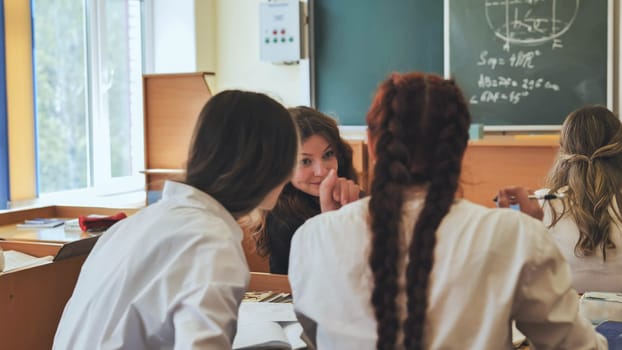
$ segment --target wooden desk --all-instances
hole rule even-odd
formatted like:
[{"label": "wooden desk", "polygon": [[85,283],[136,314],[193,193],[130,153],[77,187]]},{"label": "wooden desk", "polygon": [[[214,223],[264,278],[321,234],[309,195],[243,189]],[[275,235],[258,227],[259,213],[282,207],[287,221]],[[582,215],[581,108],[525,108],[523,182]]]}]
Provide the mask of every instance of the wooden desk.
[{"label": "wooden desk", "polygon": [[75,219],[83,215],[97,214],[102,215],[113,215],[119,212],[123,212],[130,215],[139,210],[135,208],[112,208],[90,207],[58,206],[46,206],[44,207],[12,210],[0,213],[0,238],[8,240],[36,241],[43,242],[69,242],[84,238],[91,237],[91,235],[80,231],[66,231],[62,225],[54,228],[36,229],[31,229],[17,228],[16,225],[27,219],[40,218],[58,218]]},{"label": "wooden desk", "polygon": [[[72,293],[82,265],[88,255],[88,250],[76,250],[72,244],[71,254],[78,255],[66,259],[18,270],[0,275],[0,337],[3,349],[51,349],[54,335],[65,305]],[[49,255],[55,256],[66,243],[79,240],[91,235],[77,231],[65,231],[63,226],[47,229],[17,229],[16,224],[32,218],[63,218],[74,219],[82,215],[96,214],[105,215],[112,215],[122,211],[129,215],[134,213],[139,209],[131,208],[114,208],[55,206],[47,206],[36,208],[11,210],[0,213],[0,239],[0,246],[4,250],[14,250],[38,257]],[[87,243],[85,241],[74,243]]]},{"label": "wooden desk", "polygon": [[[113,215],[119,212],[123,212],[129,215],[133,214],[141,209],[133,208],[111,208],[89,207],[57,206],[47,206],[45,207],[13,210],[0,213],[0,239],[13,240],[63,243],[70,242],[80,239],[92,237],[90,234],[78,231],[66,231],[63,226],[53,228],[37,229],[29,229],[17,228],[16,225],[27,219],[38,218],[61,218],[74,219],[82,215],[96,214],[105,215]],[[269,264],[268,259],[260,256],[256,253],[255,246],[255,242],[251,234],[246,232],[242,244],[251,271],[256,272],[269,272]]]},{"label": "wooden desk", "polygon": [[[88,255],[81,255],[64,260],[53,262],[0,275],[0,339],[2,339],[2,349],[51,349],[54,335],[63,310],[73,291],[83,263]],[[4,250],[15,250],[39,257],[49,255],[55,256],[65,242],[75,241],[87,235],[80,232],[65,232],[62,226],[57,228],[33,230],[18,229],[15,225],[23,220],[38,217],[52,217],[75,218],[81,215],[96,214],[111,215],[121,211],[131,215],[139,209],[115,209],[107,208],[50,206],[38,208],[8,211],[0,214],[0,239],[24,239],[20,241],[0,240],[0,246]],[[291,292],[287,276],[264,273],[252,272],[248,290],[282,292]]]},{"label": "wooden desk", "polygon": [[[3,349],[51,349],[54,335],[65,305],[72,293],[86,255],[82,255],[63,260],[18,270],[0,275],[0,337]],[[38,257],[56,254],[63,244],[38,242],[0,241],[0,246],[4,250],[16,250]]]},{"label": "wooden desk", "polygon": [[53,228],[45,228],[33,229],[17,228],[15,223],[0,226],[0,238],[8,240],[36,241],[43,242],[69,242],[89,237],[91,236],[81,231],[65,231],[64,227],[60,226]]},{"label": "wooden desk", "polygon": [[251,272],[250,282],[249,284],[248,291],[269,291],[283,293],[291,293],[291,287],[287,275],[282,275],[266,273],[256,272]]}]

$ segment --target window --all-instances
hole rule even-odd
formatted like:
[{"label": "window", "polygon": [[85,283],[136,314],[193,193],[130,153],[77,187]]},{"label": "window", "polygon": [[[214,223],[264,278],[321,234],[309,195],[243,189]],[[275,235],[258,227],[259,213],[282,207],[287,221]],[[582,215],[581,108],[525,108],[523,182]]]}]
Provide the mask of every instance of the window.
[{"label": "window", "polygon": [[101,194],[118,193],[142,188],[145,179],[137,172],[144,167],[142,103],[142,61],[141,0],[32,0],[33,21],[35,89],[38,189],[40,195],[63,191],[90,188]]}]

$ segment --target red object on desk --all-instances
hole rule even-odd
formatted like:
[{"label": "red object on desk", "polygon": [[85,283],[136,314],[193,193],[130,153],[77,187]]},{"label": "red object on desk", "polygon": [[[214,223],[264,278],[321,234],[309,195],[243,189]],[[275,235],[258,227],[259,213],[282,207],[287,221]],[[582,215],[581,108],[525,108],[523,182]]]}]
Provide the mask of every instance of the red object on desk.
[{"label": "red object on desk", "polygon": [[83,231],[87,232],[99,232],[104,231],[117,222],[127,217],[126,213],[120,212],[114,215],[102,217],[94,216],[81,216],[78,218],[80,227]]}]

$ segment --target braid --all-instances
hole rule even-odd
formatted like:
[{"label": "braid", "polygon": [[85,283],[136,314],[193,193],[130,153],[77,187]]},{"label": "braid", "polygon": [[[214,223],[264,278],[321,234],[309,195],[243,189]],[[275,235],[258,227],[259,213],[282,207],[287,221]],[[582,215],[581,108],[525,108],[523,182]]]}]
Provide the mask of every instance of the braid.
[{"label": "braid", "polygon": [[[393,130],[400,124],[391,116],[387,115],[383,122],[385,131],[381,132],[377,139],[376,148],[377,161],[374,170],[374,178],[371,185],[372,194],[369,204],[372,247],[369,262],[374,278],[374,287],[371,300],[377,321],[377,330],[378,336],[377,349],[394,349],[399,325],[397,316],[396,299],[398,290],[397,285],[397,267],[399,230],[403,197],[402,189],[394,179],[408,177],[408,171],[397,159],[403,158],[405,153],[398,140],[385,122],[391,121]],[[391,110],[391,101],[395,92],[395,86],[389,81],[380,88],[386,90],[385,98],[380,103],[382,109]]]},{"label": "braid", "polygon": [[[421,349],[423,345],[423,335],[429,278],[433,263],[433,254],[436,241],[435,233],[440,223],[451,207],[458,185],[462,158],[468,137],[467,131],[470,118],[465,102],[459,90],[453,83],[436,76],[425,77],[420,74],[412,73],[404,75],[395,74],[381,85],[367,116],[370,135],[375,143],[376,161],[369,205],[369,216],[371,232],[371,250],[369,262],[375,282],[371,300],[377,321],[377,349],[392,349],[396,347],[397,335],[401,325],[397,315],[396,298],[398,294],[399,239],[402,226],[402,209],[404,202],[404,191],[414,185],[428,185],[425,204],[415,225],[413,237],[409,247],[406,285],[408,315],[402,328],[404,332],[404,346],[408,349]],[[427,155],[426,150],[435,150]]]},{"label": "braid", "polygon": [[[430,169],[430,181],[424,205],[415,226],[411,243],[409,249],[409,262],[407,268],[407,274],[408,316],[404,325],[405,333],[404,344],[407,349],[423,349],[423,333],[427,301],[427,291],[429,283],[429,277],[433,264],[433,255],[436,242],[436,232],[440,223],[451,207],[457,190],[461,167],[462,156],[468,139],[468,119],[456,118],[456,115],[469,115],[454,84],[435,87],[431,86],[427,89],[437,89],[438,94],[430,94],[428,118],[443,118],[444,128],[440,130],[437,147],[432,159],[438,160]],[[435,97],[453,95],[459,97],[454,101],[435,101]],[[436,111],[443,111],[443,107],[446,112],[438,115],[431,115]],[[438,104],[446,104],[444,107]]]}]

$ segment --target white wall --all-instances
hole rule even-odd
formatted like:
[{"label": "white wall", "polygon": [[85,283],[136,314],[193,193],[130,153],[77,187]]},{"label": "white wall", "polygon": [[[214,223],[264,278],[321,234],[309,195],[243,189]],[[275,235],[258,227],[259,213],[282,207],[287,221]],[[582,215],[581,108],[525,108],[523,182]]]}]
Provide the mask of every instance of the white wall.
[{"label": "white wall", "polygon": [[308,59],[296,65],[280,65],[259,61],[259,6],[260,0],[217,0],[217,13],[216,74],[216,91],[235,88],[263,92],[278,100],[288,107],[304,104],[309,104],[309,80]]},{"label": "white wall", "polygon": [[209,79],[210,90],[214,93],[227,89],[240,89],[266,93],[287,106],[310,105],[310,76],[307,59],[295,65],[278,65],[260,61],[259,56],[259,0],[145,0],[146,10],[150,12],[152,21],[146,24],[146,73],[169,73],[203,71],[214,72],[216,77]]},{"label": "white wall", "polygon": [[218,0],[195,0],[195,7],[194,21],[195,23],[196,67],[197,71],[216,72],[217,66],[216,44],[218,39],[217,30],[217,4]]},{"label": "white wall", "polygon": [[146,35],[148,42],[146,53],[148,57],[146,67],[147,73],[168,73],[193,72],[197,70],[197,58],[195,20],[195,0],[152,0],[145,3],[147,11],[151,12],[151,20],[147,24],[150,33]]}]

